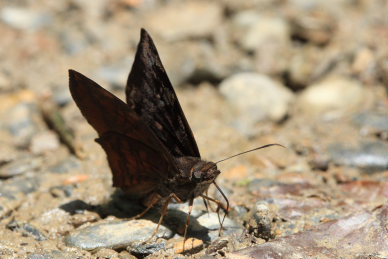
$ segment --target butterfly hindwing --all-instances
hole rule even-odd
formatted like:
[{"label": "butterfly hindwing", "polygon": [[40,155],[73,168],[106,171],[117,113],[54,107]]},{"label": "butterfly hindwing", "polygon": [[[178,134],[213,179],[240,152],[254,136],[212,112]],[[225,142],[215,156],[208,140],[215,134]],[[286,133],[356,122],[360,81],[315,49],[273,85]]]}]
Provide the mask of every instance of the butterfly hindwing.
[{"label": "butterfly hindwing", "polygon": [[165,146],[173,156],[178,157],[186,156],[201,157],[192,132],[180,105],[174,90],[162,64],[155,46],[151,38],[143,28],[141,31],[141,38],[137,50],[133,66],[128,78],[126,89],[126,97],[129,107],[135,111],[143,120]]},{"label": "butterfly hindwing", "polygon": [[[108,162],[113,174],[113,186],[122,188],[131,194],[132,197],[143,196],[157,187],[161,179],[165,178],[163,173],[171,172],[170,166],[167,161],[163,158],[157,150],[149,148],[148,146],[136,140],[115,132],[107,132],[97,139],[96,140],[103,148],[108,156]],[[160,172],[157,174],[154,172]]]},{"label": "butterfly hindwing", "polygon": [[136,186],[141,182],[158,185],[161,179],[165,179],[173,176],[179,171],[176,168],[172,157],[160,141],[136,113],[132,110],[122,101],[90,79],[75,71],[69,69],[70,86],[70,90],[73,97],[82,114],[98,133],[99,137],[96,141],[101,144],[106,153],[113,173],[114,185],[120,187],[125,187]]}]

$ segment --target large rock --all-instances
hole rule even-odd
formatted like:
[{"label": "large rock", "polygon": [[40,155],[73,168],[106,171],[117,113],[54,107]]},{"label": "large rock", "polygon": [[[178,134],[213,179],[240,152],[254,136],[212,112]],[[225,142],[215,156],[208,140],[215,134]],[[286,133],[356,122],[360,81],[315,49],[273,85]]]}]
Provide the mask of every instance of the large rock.
[{"label": "large rock", "polygon": [[344,218],[322,224],[311,231],[307,231],[275,240],[267,243],[240,250],[229,254],[226,258],[243,258],[248,259],[271,258],[275,259],[296,258],[374,258],[385,258],[388,254],[388,235],[386,229],[386,223],[388,219],[388,207],[384,206],[371,212],[363,211]]}]

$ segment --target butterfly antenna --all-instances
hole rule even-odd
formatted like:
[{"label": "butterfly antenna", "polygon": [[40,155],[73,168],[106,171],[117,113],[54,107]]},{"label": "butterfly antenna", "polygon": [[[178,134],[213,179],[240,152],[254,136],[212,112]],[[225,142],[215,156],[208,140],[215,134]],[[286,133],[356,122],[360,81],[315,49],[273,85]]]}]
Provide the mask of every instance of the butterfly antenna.
[{"label": "butterfly antenna", "polygon": [[279,146],[285,148],[286,148],[286,147],[280,144],[274,143],[273,144],[269,144],[265,145],[249,150],[233,155],[224,159],[220,160],[214,163],[217,164],[224,161],[232,158],[238,156],[251,152],[261,149],[273,146]]}]

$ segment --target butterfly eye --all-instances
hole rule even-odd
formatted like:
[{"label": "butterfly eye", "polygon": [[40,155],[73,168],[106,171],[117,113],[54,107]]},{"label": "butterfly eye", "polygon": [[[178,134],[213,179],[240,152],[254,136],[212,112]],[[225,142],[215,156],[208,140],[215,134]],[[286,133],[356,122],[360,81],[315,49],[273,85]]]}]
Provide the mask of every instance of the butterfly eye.
[{"label": "butterfly eye", "polygon": [[193,177],[200,179],[202,175],[202,172],[200,171],[194,171],[193,175],[195,176]]}]

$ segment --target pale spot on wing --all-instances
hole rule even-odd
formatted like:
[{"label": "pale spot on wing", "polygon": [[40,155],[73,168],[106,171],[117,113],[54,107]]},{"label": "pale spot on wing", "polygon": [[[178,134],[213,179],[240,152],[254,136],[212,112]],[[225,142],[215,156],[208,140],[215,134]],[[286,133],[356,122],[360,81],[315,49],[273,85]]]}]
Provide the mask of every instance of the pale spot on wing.
[{"label": "pale spot on wing", "polygon": [[163,126],[159,123],[156,121],[154,123],[157,129],[159,130],[163,130]]}]

